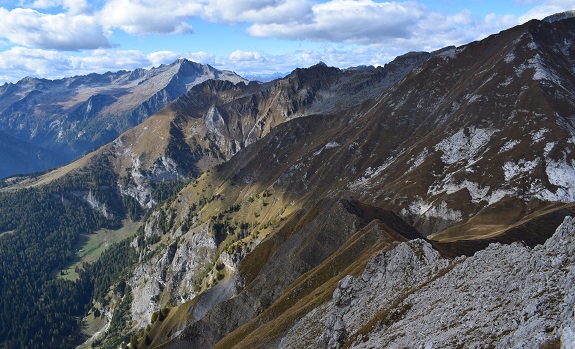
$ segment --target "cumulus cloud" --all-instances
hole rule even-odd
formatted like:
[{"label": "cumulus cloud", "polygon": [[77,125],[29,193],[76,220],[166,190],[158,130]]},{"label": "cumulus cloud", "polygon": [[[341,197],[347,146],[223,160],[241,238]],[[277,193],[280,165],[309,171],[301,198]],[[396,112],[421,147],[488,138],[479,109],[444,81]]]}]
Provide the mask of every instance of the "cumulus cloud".
[{"label": "cumulus cloud", "polygon": [[519,18],[508,14],[492,14],[482,17],[475,16],[470,10],[464,10],[455,14],[447,14],[433,10],[415,1],[403,1],[380,2],[373,0],[331,0],[326,2],[313,4],[308,15],[297,17],[284,16],[280,18],[266,21],[253,21],[247,30],[250,35],[260,37],[300,40],[304,39],[322,42],[383,46],[392,48],[417,49],[430,49],[450,45],[456,45],[483,38],[488,35],[535,18],[539,19],[554,13],[572,9],[575,5],[572,0],[548,0],[541,3]]},{"label": "cumulus cloud", "polygon": [[[310,0],[175,0],[167,2],[154,0],[108,0],[99,14],[100,21],[106,28],[119,29],[131,34],[165,33],[192,33],[192,27],[188,22],[192,19],[204,19],[221,23],[248,23],[247,33],[251,36],[295,40],[308,40],[349,44],[415,47],[426,41],[428,47],[438,47],[449,44],[460,44],[469,39],[477,39],[512,25],[518,24],[532,18],[540,18],[573,6],[572,0],[546,0],[520,18],[500,14],[477,18],[468,10],[449,15],[433,10],[416,1],[336,0],[318,2]],[[35,0],[40,1],[73,1],[69,0]],[[531,0],[515,0],[525,3]]]},{"label": "cumulus cloud", "polygon": [[26,76],[30,76],[54,79],[78,75],[85,75],[94,72],[98,73],[113,72],[120,70],[132,70],[138,68],[151,68],[158,65],[172,63],[179,58],[186,58],[201,63],[214,63],[215,59],[212,54],[201,52],[176,53],[169,51],[159,51],[146,54],[136,50],[106,50],[100,49],[91,51],[88,55],[80,56],[54,50],[35,49],[22,47],[13,47],[5,51],[0,52],[0,83],[15,82]]},{"label": "cumulus cloud", "polygon": [[287,20],[268,23],[260,22],[251,24],[247,30],[251,36],[298,40],[306,39],[314,41],[386,47],[386,49],[403,51],[414,50],[434,49],[449,45],[465,43],[469,39],[477,39],[476,32],[482,33],[487,26],[482,19],[475,18],[470,11],[464,10],[456,14],[448,15],[434,11],[417,2],[412,1],[404,2],[378,2],[371,0],[332,0],[327,2],[315,4],[311,9],[310,15],[291,21]]},{"label": "cumulus cloud", "polygon": [[261,37],[275,37],[291,39],[309,38],[313,40],[362,44],[375,43],[386,38],[408,38],[413,32],[419,21],[425,17],[426,10],[418,3],[412,2],[401,3],[395,2],[378,3],[370,0],[334,0],[329,2],[313,5],[312,10],[312,20],[303,22],[255,23],[247,29],[250,34]]},{"label": "cumulus cloud", "polygon": [[[449,45],[458,45],[473,41],[533,18],[541,18],[573,7],[573,0],[515,0],[516,3],[531,4],[532,9],[521,17],[494,13],[480,17],[468,10],[457,13],[446,13],[431,9],[416,1],[344,0],[196,0],[97,0],[17,0],[18,5],[29,8],[0,9],[0,50],[0,81],[14,81],[26,75],[43,76],[50,78],[81,74],[147,67],[170,63],[181,57],[246,74],[260,73],[288,72],[299,66],[309,66],[321,60],[330,65],[341,67],[367,64],[380,65],[410,50],[433,50]],[[233,52],[218,57],[208,52],[182,52],[166,51],[146,52],[109,49],[115,32],[123,31],[129,34],[184,34],[192,32],[191,20],[206,20],[234,25],[240,23],[250,36],[301,41],[307,40],[325,43],[320,49],[294,51],[272,56],[255,46],[243,51],[240,41]],[[57,50],[86,50],[78,54],[61,53]]]},{"label": "cumulus cloud", "polygon": [[238,22],[272,23],[298,21],[309,19],[312,7],[309,0],[246,0],[242,1],[234,0],[209,0],[205,3],[204,10],[204,16],[213,20],[233,23]]},{"label": "cumulus cloud", "polygon": [[[99,12],[100,23],[109,28],[117,28],[131,34],[148,34],[152,33],[167,34],[173,34],[192,33],[192,28],[188,21],[193,18],[201,18],[216,22],[234,23],[247,22],[268,23],[305,18],[310,14],[311,6],[308,0],[176,0],[168,1],[146,0],[109,0]],[[44,1],[57,1],[55,0],[40,0]]]},{"label": "cumulus cloud", "polygon": [[73,70],[76,71],[74,75],[83,74],[83,72],[101,72],[124,70],[131,70],[137,68],[150,66],[149,58],[141,52],[136,50],[93,50],[90,55],[84,56],[74,56],[62,55],[61,58],[64,61],[69,61]]},{"label": "cumulus cloud", "polygon": [[[113,36],[113,31],[121,30],[129,34],[184,34],[194,32],[189,21],[201,19],[222,23],[244,23],[248,25],[247,32],[251,36],[296,40],[310,40],[324,42],[414,48],[424,42],[430,47],[463,42],[468,39],[477,39],[498,30],[535,18],[542,18],[550,14],[568,9],[573,6],[573,0],[549,0],[542,2],[520,18],[498,14],[477,18],[468,10],[449,15],[430,9],[416,1],[332,0],[319,2],[311,0],[174,0],[170,1],[148,0],[104,0],[93,2],[86,0],[21,0],[19,4],[35,9],[61,9],[64,13],[44,14],[31,9],[16,8],[11,11],[1,8],[4,21],[0,25],[0,36],[15,44],[29,47],[71,50],[110,47],[109,38]],[[519,3],[531,3],[531,0],[514,0]]]},{"label": "cumulus cloud", "polygon": [[111,47],[108,39],[94,17],[86,15],[71,15],[62,13],[56,14],[44,14],[32,9],[17,8],[10,11],[4,8],[0,8],[0,37],[4,38],[15,44],[35,48],[66,50],[75,50]]},{"label": "cumulus cloud", "polygon": [[179,53],[171,51],[167,51],[163,50],[165,51],[159,51],[151,53],[147,55],[148,60],[155,66],[159,66],[158,65],[170,63],[182,57]]},{"label": "cumulus cloud", "polygon": [[216,59],[215,54],[202,51],[198,51],[200,52],[194,52],[184,53],[183,57],[195,62],[212,65],[216,63]]},{"label": "cumulus cloud", "polygon": [[0,52],[0,78],[1,82],[12,81],[12,82],[25,76],[45,76],[53,74],[56,71],[68,72],[71,67],[70,62],[61,59],[61,54],[57,51],[34,49],[19,47],[15,47],[6,51]]},{"label": "cumulus cloud", "polygon": [[57,7],[61,7],[71,14],[88,14],[92,11],[87,1],[88,0],[35,0],[31,1],[23,1],[22,4],[23,6],[32,8],[41,9],[48,9]]},{"label": "cumulus cloud", "polygon": [[274,55],[263,52],[236,51],[226,57],[221,57],[216,60],[215,68],[232,70],[241,75],[247,76],[252,75],[269,75],[280,72],[283,73],[288,73],[299,67],[307,67],[322,61],[331,66],[343,68],[360,65],[372,65],[377,66],[382,65],[394,58],[375,47],[346,48],[336,47],[328,45],[316,50],[299,50],[283,54]]},{"label": "cumulus cloud", "polygon": [[230,54],[228,58],[230,61],[239,62],[250,61],[248,62],[259,61],[265,61],[265,59],[260,52],[256,52],[246,51],[236,50]]},{"label": "cumulus cloud", "polygon": [[203,6],[200,2],[179,0],[169,1],[143,0],[111,0],[107,2],[98,15],[100,21],[106,28],[118,28],[130,34],[150,34],[154,33],[165,34],[183,34],[193,32],[192,26],[187,23],[186,20],[202,13]]}]

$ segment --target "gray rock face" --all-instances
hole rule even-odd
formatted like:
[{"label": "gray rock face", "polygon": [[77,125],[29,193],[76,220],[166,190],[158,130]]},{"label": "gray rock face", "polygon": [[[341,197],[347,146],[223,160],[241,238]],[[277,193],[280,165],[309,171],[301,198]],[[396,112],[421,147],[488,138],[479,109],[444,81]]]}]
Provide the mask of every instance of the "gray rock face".
[{"label": "gray rock face", "polygon": [[347,276],[340,281],[331,301],[315,309],[300,320],[282,339],[280,348],[319,346],[327,348],[340,348],[345,342],[356,348],[486,348],[537,348],[548,342],[560,340],[562,348],[575,348],[575,263],[575,219],[568,216],[553,236],[544,244],[531,249],[518,243],[507,245],[493,244],[469,258],[462,257],[449,261],[439,256],[428,243],[421,240],[406,242],[389,252],[381,252],[370,261],[360,277]]},{"label": "gray rock face", "polygon": [[[194,297],[196,293],[194,282],[208,265],[215,255],[217,247],[212,235],[209,230],[207,225],[201,225],[180,236],[177,242],[172,242],[168,247],[145,263],[138,264],[130,281],[134,296],[131,308],[132,317],[137,323],[138,328],[145,327],[150,321],[152,313],[169,303],[178,304]],[[151,229],[147,229],[147,233],[154,234]]]},{"label": "gray rock face", "polygon": [[[424,282],[448,266],[448,262],[440,257],[438,252],[429,245],[421,240],[414,240],[407,243],[402,244],[388,253],[383,252],[375,256],[371,263],[366,268],[361,277],[356,280],[349,276],[341,280],[333,295],[333,300],[335,307],[335,314],[331,317],[322,339],[324,345],[329,348],[340,348],[339,343],[348,338],[339,334],[343,331],[349,335],[357,331],[361,325],[375,316],[379,309],[390,307],[390,303],[399,295]],[[340,320],[340,329],[336,328],[331,329],[329,325],[334,318]],[[377,303],[380,307],[372,307]]]}]

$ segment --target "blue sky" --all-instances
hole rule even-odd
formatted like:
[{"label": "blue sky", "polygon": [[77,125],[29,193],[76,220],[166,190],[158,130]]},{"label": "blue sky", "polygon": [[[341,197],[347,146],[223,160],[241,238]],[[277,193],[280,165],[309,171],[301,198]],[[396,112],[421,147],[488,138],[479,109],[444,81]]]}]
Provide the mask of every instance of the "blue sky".
[{"label": "blue sky", "polygon": [[575,0],[456,0],[383,1],[373,0],[94,0],[0,0],[0,83],[17,81],[26,76],[55,78],[99,72],[147,68],[185,58],[243,74],[267,74],[290,71],[297,67],[311,66],[321,60],[331,66],[382,65],[399,55],[411,51],[428,51],[451,45],[461,45],[535,18],[540,19],[550,14],[575,8]]}]

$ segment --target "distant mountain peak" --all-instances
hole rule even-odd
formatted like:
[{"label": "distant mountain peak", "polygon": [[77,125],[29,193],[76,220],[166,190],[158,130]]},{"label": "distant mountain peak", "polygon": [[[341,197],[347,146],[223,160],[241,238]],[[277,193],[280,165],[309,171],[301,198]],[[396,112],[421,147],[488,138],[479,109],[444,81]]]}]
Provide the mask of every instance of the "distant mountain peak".
[{"label": "distant mountain peak", "polygon": [[[50,163],[48,167],[40,163],[33,170],[40,170],[62,164],[75,158],[114,139],[121,133],[138,124],[198,84],[210,79],[230,81],[234,83],[247,81],[231,71],[219,70],[207,65],[197,63],[181,58],[170,64],[148,69],[139,68],[132,71],[120,71],[101,74],[94,73],[52,80],[30,77],[25,77],[15,84],[3,86],[0,90],[0,130],[39,148],[62,155],[59,162]],[[38,117],[29,118],[30,114]]]},{"label": "distant mountain peak", "polygon": [[307,68],[296,68],[289,76],[299,79],[302,82],[316,78],[322,77],[334,74],[337,74],[341,72],[341,69],[335,67],[331,67],[324,63],[325,62],[320,61],[320,62],[314,65]]}]

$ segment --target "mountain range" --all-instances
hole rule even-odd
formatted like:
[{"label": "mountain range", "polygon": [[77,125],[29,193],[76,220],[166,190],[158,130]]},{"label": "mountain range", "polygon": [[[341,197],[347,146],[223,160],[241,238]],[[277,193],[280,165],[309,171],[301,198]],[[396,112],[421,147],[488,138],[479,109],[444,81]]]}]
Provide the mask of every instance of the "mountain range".
[{"label": "mountain range", "polygon": [[[92,294],[83,322],[102,324],[100,331],[87,332],[92,346],[154,348],[275,348],[424,347],[572,348],[575,344],[573,281],[575,250],[575,140],[575,18],[568,13],[519,25],[470,44],[430,52],[410,52],[381,67],[360,67],[344,70],[318,63],[269,82],[247,82],[230,73],[218,80],[207,80],[187,87],[150,117],[138,117],[124,133],[97,150],[61,168],[30,176],[9,177],[1,193],[6,200],[38,190],[55,207],[76,201],[105,222],[140,218],[142,226],[117,249],[134,259],[105,284],[104,292]],[[1,237],[19,235],[13,224],[0,225]],[[169,70],[193,63],[181,61],[157,69]],[[157,195],[160,187],[171,195]]]},{"label": "mountain range", "polygon": [[[144,69],[102,74],[93,74],[56,80],[39,79],[27,77],[15,83],[6,83],[0,87],[0,130],[18,139],[18,158],[26,164],[22,165],[17,161],[9,161],[8,157],[4,160],[0,177],[43,170],[62,165],[111,141],[124,131],[140,123],[197,84],[209,79],[220,79],[237,83],[245,80],[233,72],[218,70],[208,65],[199,64],[181,58],[173,63],[148,70]],[[48,155],[39,162],[37,156],[40,151]]]}]

